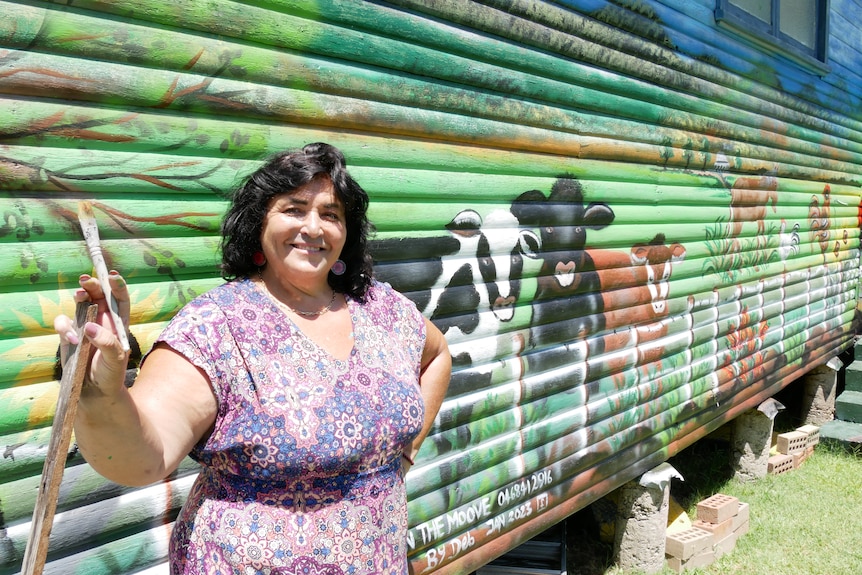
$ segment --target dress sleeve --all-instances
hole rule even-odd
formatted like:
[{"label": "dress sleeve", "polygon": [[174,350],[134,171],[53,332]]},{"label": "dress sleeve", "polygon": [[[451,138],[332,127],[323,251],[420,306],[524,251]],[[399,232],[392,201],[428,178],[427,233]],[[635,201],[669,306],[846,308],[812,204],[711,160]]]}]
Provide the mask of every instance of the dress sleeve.
[{"label": "dress sleeve", "polygon": [[413,302],[386,283],[376,283],[375,286],[382,304],[386,307],[392,322],[392,328],[396,336],[400,338],[411,356],[411,363],[415,364],[417,380],[421,365],[421,361],[426,338],[426,331],[424,319],[421,313]]},{"label": "dress sleeve", "polygon": [[225,383],[228,376],[228,367],[222,359],[231,354],[222,349],[226,342],[231,342],[233,338],[224,338],[227,331],[227,320],[219,306],[210,298],[205,295],[197,298],[182,308],[158,337],[156,343],[163,342],[182,355],[191,363],[206,373],[220,406],[224,405],[226,389]]}]

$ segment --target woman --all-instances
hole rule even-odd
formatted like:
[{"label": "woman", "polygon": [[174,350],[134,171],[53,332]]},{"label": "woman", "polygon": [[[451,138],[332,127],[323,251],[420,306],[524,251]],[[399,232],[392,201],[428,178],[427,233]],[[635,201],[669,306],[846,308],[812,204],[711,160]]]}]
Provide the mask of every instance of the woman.
[{"label": "woman", "polygon": [[[308,144],[299,152],[278,154],[253,174],[235,193],[223,224],[223,276],[230,281],[199,297],[180,310],[143,361],[134,386],[123,386],[126,357],[114,333],[97,280],[84,275],[76,298],[100,303],[100,321],[85,326],[84,333],[96,346],[75,424],[77,443],[88,462],[106,478],[128,485],[144,485],[166,478],[188,453],[203,466],[175,525],[169,552],[172,574],[406,573],[406,499],[403,476],[432,424],[448,385],[451,362],[443,335],[403,296],[373,279],[366,245],[368,196],[346,171],[342,154],[331,145]],[[112,272],[111,285],[123,311],[128,315],[128,293],[122,278]],[[54,323],[63,343],[77,342],[68,317]]]}]

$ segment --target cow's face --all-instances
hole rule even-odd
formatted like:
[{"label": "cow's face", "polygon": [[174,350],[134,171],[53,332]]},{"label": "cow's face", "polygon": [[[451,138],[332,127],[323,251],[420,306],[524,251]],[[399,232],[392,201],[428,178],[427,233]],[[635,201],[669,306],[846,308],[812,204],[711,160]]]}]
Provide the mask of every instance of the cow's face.
[{"label": "cow's face", "polygon": [[554,278],[554,285],[543,287],[571,292],[578,290],[580,273],[592,271],[592,263],[585,249],[588,229],[598,230],[605,227],[613,221],[614,213],[607,204],[599,202],[584,206],[580,184],[575,178],[560,178],[555,183],[548,198],[536,190],[525,192],[513,203],[513,210],[522,225],[532,225],[539,229],[541,238],[542,276]]},{"label": "cow's face", "polygon": [[582,221],[583,211],[582,206],[571,204],[548,204],[548,223],[540,228],[543,263],[543,273],[552,275],[561,289],[576,288],[577,273],[585,270],[586,256],[583,250],[586,239],[586,229],[581,225],[572,225],[572,222]]},{"label": "cow's face", "polygon": [[645,267],[647,278],[647,287],[650,294],[653,313],[657,316],[663,316],[667,314],[667,302],[669,291],[669,280],[673,265],[683,260],[685,256],[685,248],[677,243],[668,246],[663,244],[664,236],[658,236],[651,244],[640,244],[633,246],[630,257],[633,265],[641,265]]},{"label": "cow's face", "polygon": [[580,203],[560,203],[548,202],[548,214],[551,225],[541,226],[542,257],[544,261],[543,270],[553,276],[559,288],[563,290],[577,290],[579,273],[593,271],[593,264],[585,249],[588,229],[602,229],[613,220],[614,215],[610,207],[602,203],[589,204],[585,210]]},{"label": "cow's face", "polygon": [[595,202],[584,207],[584,200],[580,182],[571,178],[561,178],[554,183],[544,209],[540,226],[545,273],[552,274],[559,289],[569,291],[578,289],[578,274],[593,271],[592,260],[584,250],[587,242],[587,230],[599,230],[610,224],[614,219],[614,212],[606,203]]},{"label": "cow's face", "polygon": [[511,212],[503,210],[494,210],[483,220],[475,210],[464,210],[457,215],[447,227],[455,234],[463,238],[465,245],[475,242],[475,263],[488,294],[488,302],[491,310],[500,321],[510,321],[514,315],[515,305],[520,294],[521,284],[520,280],[523,268],[523,255],[536,259],[540,240],[533,231],[520,229],[518,221]]}]

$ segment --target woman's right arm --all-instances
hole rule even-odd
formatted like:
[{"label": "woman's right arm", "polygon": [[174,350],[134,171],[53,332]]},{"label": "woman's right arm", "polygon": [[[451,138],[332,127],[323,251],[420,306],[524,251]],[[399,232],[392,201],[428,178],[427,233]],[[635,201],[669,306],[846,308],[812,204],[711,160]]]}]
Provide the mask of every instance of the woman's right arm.
[{"label": "woman's right arm", "polygon": [[[183,356],[164,344],[157,345],[143,364],[132,388],[125,388],[124,381],[127,358],[115,333],[101,288],[95,279],[82,275],[81,288],[75,295],[77,301],[89,300],[99,305],[98,321],[85,325],[84,336],[90,339],[96,349],[89,365],[75,420],[75,440],[88,463],[98,472],[108,479],[124,485],[141,486],[161,480],[172,472],[200,439],[208,433],[215,419],[217,403],[207,376]],[[55,322],[55,328],[60,335],[62,345],[76,342],[70,318],[61,315]],[[116,275],[111,278],[112,290],[122,309],[128,309],[128,295],[123,279]]]}]

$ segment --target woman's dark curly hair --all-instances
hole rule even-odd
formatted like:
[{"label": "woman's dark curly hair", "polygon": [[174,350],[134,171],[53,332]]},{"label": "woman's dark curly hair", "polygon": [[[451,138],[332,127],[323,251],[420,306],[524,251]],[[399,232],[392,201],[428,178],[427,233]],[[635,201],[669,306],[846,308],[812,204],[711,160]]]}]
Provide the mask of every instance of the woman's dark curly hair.
[{"label": "woman's dark curly hair", "polygon": [[371,282],[372,274],[372,261],[367,249],[368,237],[372,227],[366,216],[369,200],[367,194],[347,172],[342,152],[329,144],[313,143],[305,146],[299,151],[287,151],[276,154],[247,178],[241,186],[231,194],[231,205],[222,222],[222,277],[227,280],[257,274],[258,268],[251,259],[254,253],[262,250],[260,239],[264,219],[270,200],[277,195],[292,191],[308,183],[318,174],[327,174],[331,179],[337,196],[345,208],[347,235],[340,258],[347,266],[346,272],[339,276],[329,272],[328,283],[335,290],[362,301]]}]

